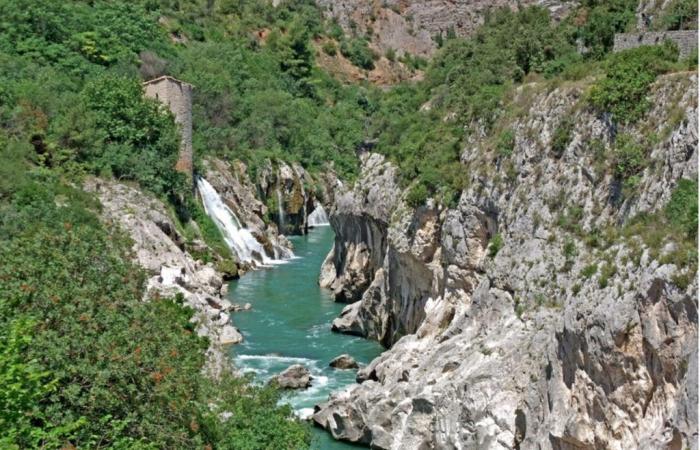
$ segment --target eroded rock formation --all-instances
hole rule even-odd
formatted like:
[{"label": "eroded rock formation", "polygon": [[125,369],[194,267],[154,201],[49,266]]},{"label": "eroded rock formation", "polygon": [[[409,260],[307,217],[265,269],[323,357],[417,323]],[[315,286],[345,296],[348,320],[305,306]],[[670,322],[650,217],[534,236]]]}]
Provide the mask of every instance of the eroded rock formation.
[{"label": "eroded rock formation", "polygon": [[[456,206],[449,208],[430,202],[415,210],[406,205],[392,165],[376,154],[362,156],[362,174],[354,188],[338,197],[330,218],[338,238],[322,269],[321,283],[333,289],[339,299],[352,302],[334,323],[334,329],[379,340],[390,349],[358,372],[358,384],[334,395],[317,409],[313,419],[336,437],[382,449],[672,449],[697,448],[697,276],[674,264],[672,244],[653,250],[639,236],[621,237],[607,244],[590,244],[603,230],[623,228],[634,215],[662,210],[681,178],[697,179],[697,86],[693,74],[676,74],[663,77],[652,87],[652,110],[636,127],[618,128],[580,103],[586,83],[572,83],[551,89],[535,84],[522,86],[513,101],[525,111],[505,124],[516,136],[512,157],[500,158],[490,149],[488,137],[475,131],[461,155],[469,183]],[[600,151],[609,152],[621,132],[643,141],[651,133],[649,161],[633,192],[625,191],[619,179],[600,166]],[[565,116],[574,120],[569,140],[561,154],[552,151],[552,138]],[[680,120],[670,120],[675,111],[681,111]]]}]

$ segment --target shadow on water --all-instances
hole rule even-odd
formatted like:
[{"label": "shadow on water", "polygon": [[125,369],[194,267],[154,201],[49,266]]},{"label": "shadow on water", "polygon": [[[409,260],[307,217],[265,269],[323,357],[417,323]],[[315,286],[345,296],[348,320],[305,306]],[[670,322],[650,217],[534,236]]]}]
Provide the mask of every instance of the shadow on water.
[{"label": "shadow on water", "polygon": [[[232,320],[244,336],[245,342],[232,348],[234,363],[242,372],[254,372],[258,380],[263,382],[292,364],[301,363],[310,370],[314,378],[309,389],[292,393],[284,399],[302,416],[310,415],[314,405],[326,400],[330,392],[341,389],[355,382],[355,370],[334,370],[327,365],[333,358],[346,352],[364,365],[380,354],[382,349],[378,343],[355,337],[337,334],[330,331],[331,322],[346,305],[335,303],[330,292],[318,286],[318,277],[321,264],[333,243],[334,235],[331,227],[320,227],[310,231],[307,236],[291,238],[297,258],[273,268],[251,272],[230,285],[230,297],[233,302],[241,304],[251,303],[252,311],[235,313]],[[351,445],[335,441],[324,431],[314,427],[314,449],[328,450],[358,448]]]}]

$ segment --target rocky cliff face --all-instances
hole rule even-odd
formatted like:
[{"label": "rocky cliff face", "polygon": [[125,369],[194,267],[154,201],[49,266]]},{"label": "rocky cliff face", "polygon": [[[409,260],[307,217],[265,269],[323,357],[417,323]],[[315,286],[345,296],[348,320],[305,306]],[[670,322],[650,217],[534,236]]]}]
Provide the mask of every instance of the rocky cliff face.
[{"label": "rocky cliff face", "polygon": [[224,350],[224,346],[241,342],[242,337],[236,328],[229,324],[230,315],[233,305],[225,298],[227,286],[223,283],[223,276],[212,263],[206,264],[192,256],[193,247],[200,251],[207,245],[199,239],[188,245],[161,201],[135,188],[119,183],[92,178],[84,186],[86,191],[95,193],[102,205],[102,218],[108,223],[118,228],[133,240],[133,260],[149,273],[145,295],[146,299],[156,296],[179,297],[195,311],[194,321],[199,335],[209,337],[210,346],[207,352],[207,371],[215,377],[225,370],[232,370]]},{"label": "rocky cliff face", "polygon": [[[330,431],[334,437],[386,449],[599,449],[697,449],[697,267],[680,267],[672,256],[678,244],[667,242],[654,249],[636,234],[621,232],[638,213],[652,213],[663,208],[681,178],[697,179],[697,85],[693,74],[675,74],[661,78],[653,87],[653,110],[635,128],[620,129],[587,109],[580,100],[586,88],[585,82],[550,88],[535,84],[522,87],[512,102],[520,112],[505,118],[503,124],[515,133],[513,156],[498,158],[489,137],[474,133],[462,156],[469,182],[456,207],[446,208],[431,202],[415,210],[406,206],[392,166],[379,155],[363,155],[362,175],[353,189],[337,197],[331,220],[338,236],[322,270],[321,283],[334,289],[339,300],[353,301],[333,324],[334,329],[379,340],[390,349],[358,373],[359,384],[335,395],[318,407],[313,420]],[[609,152],[620,133],[649,140],[649,163],[632,191],[600,166],[600,152]],[[570,138],[561,154],[552,151],[552,138],[565,117],[574,118]],[[608,234],[616,236],[605,244],[595,238]]]},{"label": "rocky cliff face", "polygon": [[459,36],[469,36],[483,21],[484,16],[489,9],[506,6],[514,8],[521,4],[525,6],[540,5],[549,9],[555,19],[563,18],[578,2],[574,0],[527,0],[523,1],[503,0],[432,0],[428,1],[410,0],[348,0],[341,2],[330,0],[317,0],[316,2],[323,10],[327,17],[336,19],[348,34],[358,31],[363,34],[368,34],[376,50],[383,54],[390,49],[395,50],[399,56],[407,53],[425,57],[431,56],[437,48],[435,37],[439,35],[446,36],[450,31]]},{"label": "rocky cliff face", "polygon": [[[254,237],[263,245],[268,257],[276,259],[287,256],[290,252],[292,247],[288,240],[282,235],[275,224],[264,220],[269,217],[269,207],[259,199],[258,187],[252,182],[248,174],[246,165],[240,161],[234,161],[230,163],[217,159],[204,162],[205,168],[204,175],[219,194],[226,204],[241,222],[241,225],[250,230]],[[306,216],[302,211],[300,215],[305,224]]]}]

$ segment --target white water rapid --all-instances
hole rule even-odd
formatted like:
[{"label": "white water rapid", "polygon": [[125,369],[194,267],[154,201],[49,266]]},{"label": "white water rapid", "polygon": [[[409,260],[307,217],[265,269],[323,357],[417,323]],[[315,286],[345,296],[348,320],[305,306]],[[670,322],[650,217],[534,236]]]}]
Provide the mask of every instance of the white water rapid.
[{"label": "white water rapid", "polygon": [[282,261],[269,258],[266,253],[262,245],[252,234],[249,230],[243,227],[238,219],[231,209],[225,204],[218,193],[208,181],[203,178],[198,178],[197,183],[198,189],[203,202],[206,214],[212,219],[221,232],[226,242],[232,250],[237,256],[240,261],[252,264],[258,264],[262,263],[263,265],[279,263]]}]

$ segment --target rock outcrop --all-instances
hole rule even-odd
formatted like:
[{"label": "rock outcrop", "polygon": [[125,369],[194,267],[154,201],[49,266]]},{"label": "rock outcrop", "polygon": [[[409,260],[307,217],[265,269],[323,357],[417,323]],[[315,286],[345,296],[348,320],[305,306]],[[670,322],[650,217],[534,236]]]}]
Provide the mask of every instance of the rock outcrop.
[{"label": "rock outcrop", "polygon": [[399,190],[395,180],[396,169],[379,154],[365,153],[360,156],[363,169],[354,189],[336,193],[334,209],[330,218],[331,224],[336,232],[336,237],[333,250],[329,254],[323,264],[320,285],[334,290],[336,301],[350,303],[357,301],[373,281],[375,273],[382,265],[387,244],[387,230],[391,215],[399,196]]},{"label": "rock outcrop", "polygon": [[207,180],[219,194],[223,200],[240,221],[242,226],[250,230],[255,239],[261,243],[268,257],[274,259],[281,259],[291,255],[291,244],[279,231],[275,225],[266,223],[264,218],[268,216],[268,208],[259,198],[258,187],[250,180],[246,166],[243,162],[236,160],[230,163],[217,159],[204,161],[205,170],[204,174]]},{"label": "rock outcrop", "polygon": [[[462,155],[468,183],[456,206],[449,208],[430,202],[415,210],[405,204],[391,165],[378,155],[362,155],[362,174],[353,189],[338,197],[330,219],[338,237],[322,269],[322,284],[331,287],[342,300],[352,302],[334,323],[334,329],[379,340],[390,349],[358,372],[358,384],[336,394],[316,409],[313,420],[337,438],[385,449],[674,449],[697,448],[697,362],[698,288],[695,265],[681,266],[673,256],[675,243],[652,248],[642,236],[620,233],[609,242],[601,242],[637,215],[662,210],[681,178],[697,179],[697,86],[694,74],[675,74],[662,77],[652,88],[652,111],[636,126],[619,128],[581,103],[586,87],[582,82],[548,88],[535,84],[522,86],[514,100],[525,113],[504,119],[516,138],[512,156],[499,158],[485,135],[474,132]],[[601,152],[610,152],[616,137],[623,133],[649,143],[648,164],[631,190],[600,165]],[[562,153],[552,151],[552,138],[565,116],[573,119],[570,137]]]},{"label": "rock outcrop", "polygon": [[[242,336],[230,323],[231,304],[225,297],[227,287],[224,283],[222,274],[211,263],[205,264],[190,255],[187,243],[161,201],[138,189],[115,182],[92,178],[85,183],[84,189],[96,195],[102,204],[101,217],[109,224],[118,228],[133,240],[133,259],[150,274],[146,286],[145,299],[160,296],[178,298],[196,311],[193,320],[196,324],[198,334],[209,338],[210,346],[207,352],[207,371],[215,377],[231,368],[223,346],[242,342]],[[199,241],[188,245],[201,247],[207,245]]]},{"label": "rock outcrop", "polygon": [[309,370],[300,364],[294,364],[286,369],[282,372],[271,379],[272,382],[282,389],[304,389],[310,387],[312,378]]},{"label": "rock outcrop", "polygon": [[493,8],[540,5],[548,9],[554,18],[558,20],[566,16],[580,2],[573,0],[526,0],[522,1],[506,0],[429,0],[385,0],[381,1],[363,0],[348,0],[341,2],[330,0],[316,0],[317,4],[323,9],[326,16],[337,20],[348,34],[363,33],[369,36],[375,49],[382,55],[388,50],[394,50],[399,56],[407,54],[429,57],[437,50],[436,36],[444,36],[453,32],[458,36],[470,36],[482,22],[486,13]]},{"label": "rock outcrop", "polygon": [[338,369],[355,369],[359,368],[358,363],[350,355],[346,354],[342,354],[332,360],[329,364],[329,366]]}]

